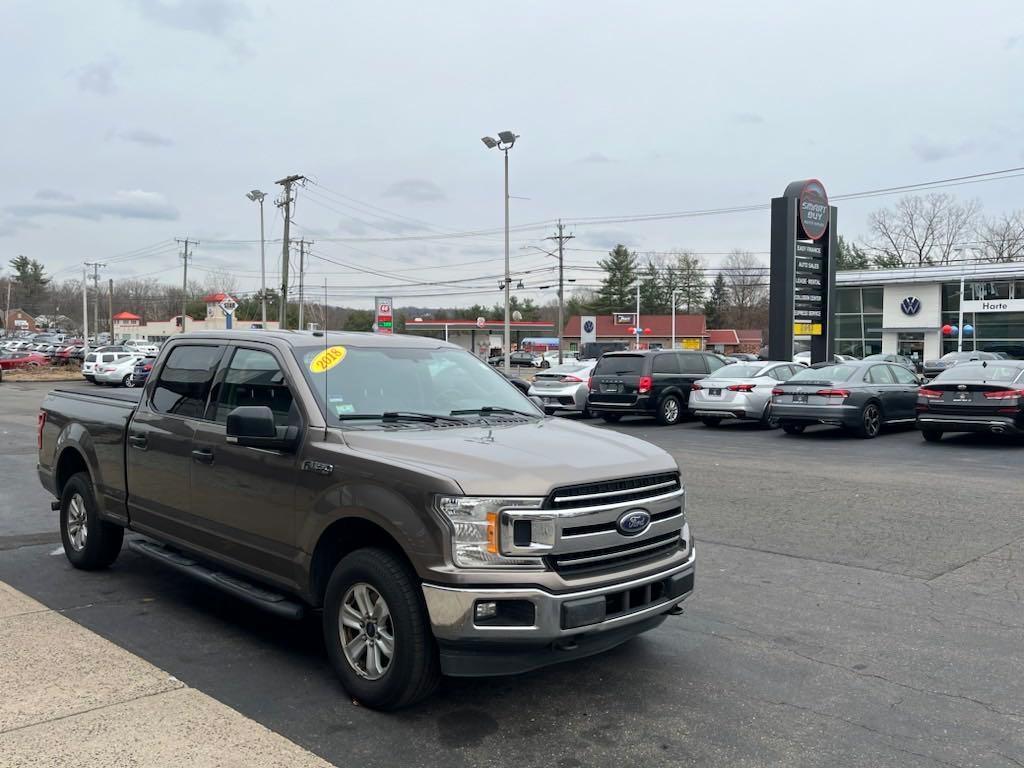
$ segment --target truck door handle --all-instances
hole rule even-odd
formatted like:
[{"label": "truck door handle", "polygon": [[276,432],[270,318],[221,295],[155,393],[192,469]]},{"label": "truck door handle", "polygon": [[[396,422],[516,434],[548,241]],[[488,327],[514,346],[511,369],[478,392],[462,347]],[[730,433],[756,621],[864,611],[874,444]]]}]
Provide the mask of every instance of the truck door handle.
[{"label": "truck door handle", "polygon": [[128,440],[130,446],[144,450],[148,449],[148,441],[146,437],[141,435],[129,435]]},{"label": "truck door handle", "polygon": [[214,455],[212,449],[196,449],[191,452],[194,461],[205,464],[212,464],[214,460]]}]

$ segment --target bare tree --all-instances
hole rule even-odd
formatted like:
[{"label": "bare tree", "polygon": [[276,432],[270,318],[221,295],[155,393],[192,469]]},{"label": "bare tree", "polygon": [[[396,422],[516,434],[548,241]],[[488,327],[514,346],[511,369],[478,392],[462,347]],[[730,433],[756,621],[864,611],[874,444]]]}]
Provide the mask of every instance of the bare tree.
[{"label": "bare tree", "polygon": [[723,321],[736,328],[758,328],[763,326],[767,319],[768,295],[768,276],[766,266],[750,251],[734,250],[726,258],[721,269],[727,289],[727,302],[723,314]]},{"label": "bare tree", "polygon": [[869,216],[870,235],[865,247],[871,254],[875,265],[881,267],[915,267],[948,263],[966,236],[973,231],[980,211],[980,205],[975,201],[960,203],[951,195],[943,193],[924,196],[907,196],[900,199],[892,209],[880,209]]},{"label": "bare tree", "polygon": [[1009,262],[1024,259],[1024,209],[989,220],[985,219],[979,222],[976,232],[980,259],[989,262]]}]

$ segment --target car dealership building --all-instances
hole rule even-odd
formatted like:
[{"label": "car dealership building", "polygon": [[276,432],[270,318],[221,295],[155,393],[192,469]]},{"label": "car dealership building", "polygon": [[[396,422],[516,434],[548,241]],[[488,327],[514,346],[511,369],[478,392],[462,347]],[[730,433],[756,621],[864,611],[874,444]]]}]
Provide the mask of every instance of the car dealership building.
[{"label": "car dealership building", "polygon": [[[1024,264],[1017,263],[955,265],[881,270],[841,271],[836,273],[835,352],[860,357],[876,353],[899,353],[918,359],[934,359],[947,352],[956,351],[960,342],[964,350],[981,350],[1006,353],[1015,358],[1024,358]],[[963,315],[960,319],[961,282],[963,286]]]}]

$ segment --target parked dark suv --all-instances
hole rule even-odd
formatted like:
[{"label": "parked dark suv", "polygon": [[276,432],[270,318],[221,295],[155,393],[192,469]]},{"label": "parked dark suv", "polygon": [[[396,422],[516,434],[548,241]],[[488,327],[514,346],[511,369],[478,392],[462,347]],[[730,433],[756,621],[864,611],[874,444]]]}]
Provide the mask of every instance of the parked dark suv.
[{"label": "parked dark suv", "polygon": [[590,380],[589,410],[609,422],[617,421],[624,415],[655,416],[662,425],[676,424],[686,412],[692,384],[722,366],[725,362],[712,352],[651,350],[607,353],[599,359]]}]

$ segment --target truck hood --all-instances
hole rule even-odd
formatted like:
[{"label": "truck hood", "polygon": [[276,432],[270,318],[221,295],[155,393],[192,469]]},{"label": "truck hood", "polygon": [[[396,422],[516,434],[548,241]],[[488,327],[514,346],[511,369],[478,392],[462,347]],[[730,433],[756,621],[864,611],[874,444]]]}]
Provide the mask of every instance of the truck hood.
[{"label": "truck hood", "polygon": [[469,495],[546,496],[553,487],[676,470],[678,465],[667,452],[645,441],[610,430],[599,429],[559,418],[548,418],[529,423],[389,431],[346,430],[343,437],[351,450],[423,469],[452,479]]}]

